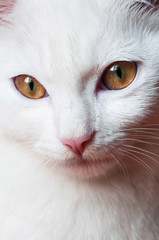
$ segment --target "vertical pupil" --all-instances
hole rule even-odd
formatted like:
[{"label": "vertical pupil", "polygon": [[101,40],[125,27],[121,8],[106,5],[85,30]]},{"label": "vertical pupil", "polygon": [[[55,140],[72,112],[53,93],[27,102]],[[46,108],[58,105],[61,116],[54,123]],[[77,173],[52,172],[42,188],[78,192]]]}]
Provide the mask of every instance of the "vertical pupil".
[{"label": "vertical pupil", "polygon": [[122,72],[120,67],[117,67],[116,72],[117,76],[121,79],[122,79]]},{"label": "vertical pupil", "polygon": [[34,84],[33,80],[30,80],[29,85],[30,90],[33,91],[34,89]]}]

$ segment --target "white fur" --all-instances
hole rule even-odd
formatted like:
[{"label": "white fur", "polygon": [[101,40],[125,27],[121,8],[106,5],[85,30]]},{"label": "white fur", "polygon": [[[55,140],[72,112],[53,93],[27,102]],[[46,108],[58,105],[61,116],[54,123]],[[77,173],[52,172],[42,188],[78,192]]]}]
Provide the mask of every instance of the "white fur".
[{"label": "white fur", "polygon": [[[159,232],[159,220],[158,184],[159,169],[158,164],[159,156],[158,144],[159,130],[158,90],[159,72],[159,10],[152,11],[135,4],[135,0],[88,0],[84,1],[76,0],[67,1],[63,0],[38,0],[17,0],[13,9],[2,16],[4,20],[0,25],[0,194],[0,240],[7,240],[114,240],[153,240],[158,238]],[[138,69],[136,77],[132,84],[126,88],[118,91],[102,90],[97,88],[103,70],[113,62],[118,60],[137,61]],[[73,169],[68,170],[58,165],[80,160],[65,146],[60,142],[60,138],[78,137],[89,131],[95,132],[93,140],[86,147],[83,156],[90,161],[99,160],[106,161],[110,160],[110,164],[105,164],[101,167],[93,168],[87,174],[82,172],[73,173]],[[46,89],[49,96],[39,100],[31,100],[21,95],[15,87],[11,78],[21,74],[27,74],[36,78]]]}]

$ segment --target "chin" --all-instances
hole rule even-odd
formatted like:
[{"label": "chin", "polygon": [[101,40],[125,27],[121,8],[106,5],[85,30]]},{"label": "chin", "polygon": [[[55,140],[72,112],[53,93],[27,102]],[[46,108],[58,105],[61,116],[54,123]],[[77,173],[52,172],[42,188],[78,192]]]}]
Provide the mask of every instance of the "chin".
[{"label": "chin", "polygon": [[77,158],[66,160],[64,162],[56,164],[56,166],[55,167],[63,174],[81,179],[90,179],[95,178],[106,177],[112,171],[117,167],[118,168],[119,168],[114,160],[110,158],[106,158],[102,160],[90,160],[80,157],[78,158]]}]

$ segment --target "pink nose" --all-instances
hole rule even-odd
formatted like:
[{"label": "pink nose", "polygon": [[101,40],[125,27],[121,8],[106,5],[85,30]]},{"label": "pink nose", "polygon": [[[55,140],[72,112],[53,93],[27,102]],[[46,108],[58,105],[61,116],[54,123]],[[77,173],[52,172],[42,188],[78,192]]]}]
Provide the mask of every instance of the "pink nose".
[{"label": "pink nose", "polygon": [[92,134],[90,135],[91,134],[86,134],[82,136],[81,137],[68,139],[66,138],[62,138],[61,141],[63,144],[71,148],[72,151],[77,154],[82,154],[84,150],[84,143],[85,143],[91,139],[92,138]]}]

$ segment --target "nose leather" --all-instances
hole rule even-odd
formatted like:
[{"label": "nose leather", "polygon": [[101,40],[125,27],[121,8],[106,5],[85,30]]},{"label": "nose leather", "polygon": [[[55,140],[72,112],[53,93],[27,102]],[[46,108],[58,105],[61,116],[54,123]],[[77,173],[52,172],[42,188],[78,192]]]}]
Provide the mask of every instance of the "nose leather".
[{"label": "nose leather", "polygon": [[88,142],[92,137],[92,134],[86,134],[77,138],[63,138],[59,141],[61,141],[63,145],[68,146],[74,153],[78,154],[82,154],[84,150],[84,143]]}]

